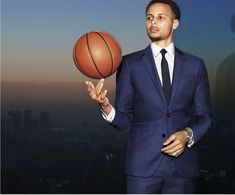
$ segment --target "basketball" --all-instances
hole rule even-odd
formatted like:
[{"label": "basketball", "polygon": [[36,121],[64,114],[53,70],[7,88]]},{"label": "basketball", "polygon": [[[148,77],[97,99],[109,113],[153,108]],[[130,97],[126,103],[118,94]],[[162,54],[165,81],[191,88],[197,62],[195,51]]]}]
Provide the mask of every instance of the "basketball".
[{"label": "basketball", "polygon": [[110,76],[115,73],[119,66],[121,62],[122,57],[122,53],[121,48],[114,36],[109,33],[105,32],[88,32],[83,35],[78,39],[73,48],[73,59],[76,66],[81,73],[91,78],[97,79],[106,78]]}]

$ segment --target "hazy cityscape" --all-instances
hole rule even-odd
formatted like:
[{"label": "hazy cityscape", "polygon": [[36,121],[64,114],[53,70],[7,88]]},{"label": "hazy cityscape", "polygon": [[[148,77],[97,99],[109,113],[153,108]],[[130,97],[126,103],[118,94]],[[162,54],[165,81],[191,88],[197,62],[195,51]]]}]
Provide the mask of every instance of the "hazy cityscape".
[{"label": "hazy cityscape", "polygon": [[[126,144],[128,136],[128,132],[118,132],[101,120],[94,128],[86,121],[82,121],[76,126],[58,126],[51,121],[51,113],[46,111],[39,112],[37,118],[33,118],[34,111],[26,109],[24,110],[9,110],[6,114],[2,115],[2,121],[1,126],[2,132],[1,163],[2,181],[1,192],[4,193],[100,193],[125,193],[125,176],[124,171]],[[232,151],[235,147],[228,129],[222,133],[218,128],[224,128],[223,126],[215,128],[215,124],[203,138],[199,145],[200,174],[197,193],[235,193],[235,173],[234,166],[235,162]]]}]

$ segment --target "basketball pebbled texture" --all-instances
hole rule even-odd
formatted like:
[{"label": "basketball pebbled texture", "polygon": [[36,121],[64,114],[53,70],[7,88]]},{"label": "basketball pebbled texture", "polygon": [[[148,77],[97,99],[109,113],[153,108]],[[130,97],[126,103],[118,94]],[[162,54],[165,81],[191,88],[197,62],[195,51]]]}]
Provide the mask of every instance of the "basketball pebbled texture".
[{"label": "basketball pebbled texture", "polygon": [[75,44],[73,50],[73,59],[75,64],[81,73],[91,78],[98,79],[102,78],[106,78],[110,76],[115,73],[119,66],[121,62],[122,57],[122,53],[121,48],[116,40],[110,33],[104,32],[90,32],[81,36]]}]

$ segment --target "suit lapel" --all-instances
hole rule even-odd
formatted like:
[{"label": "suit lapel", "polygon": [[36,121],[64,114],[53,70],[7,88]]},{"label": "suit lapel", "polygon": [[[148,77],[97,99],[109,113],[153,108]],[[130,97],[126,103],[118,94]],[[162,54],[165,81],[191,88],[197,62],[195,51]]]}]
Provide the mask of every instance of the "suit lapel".
[{"label": "suit lapel", "polygon": [[173,74],[172,89],[171,98],[169,106],[170,108],[172,104],[177,91],[177,88],[180,80],[180,76],[182,72],[182,69],[184,61],[183,52],[182,53],[179,49],[175,48],[175,55],[174,70]]},{"label": "suit lapel", "polygon": [[157,90],[156,90],[159,94],[161,98],[165,105],[166,103],[166,102],[163,91],[162,87],[158,74],[155,64],[151,48],[150,46],[146,48],[144,54],[142,55],[142,59],[144,62],[145,66],[144,66],[152,81],[154,85]]},{"label": "suit lapel", "polygon": [[[150,46],[145,49],[143,54],[142,56],[142,60],[143,60],[145,64],[145,68],[153,83],[156,89],[165,105],[167,105],[164,94],[163,90],[158,74],[155,64],[151,48]],[[183,52],[176,48],[175,49],[175,57],[174,68],[172,85],[172,89],[171,98],[169,106],[169,109],[172,105],[173,101],[176,94],[178,85],[180,80],[180,77],[182,69],[184,62]]]}]

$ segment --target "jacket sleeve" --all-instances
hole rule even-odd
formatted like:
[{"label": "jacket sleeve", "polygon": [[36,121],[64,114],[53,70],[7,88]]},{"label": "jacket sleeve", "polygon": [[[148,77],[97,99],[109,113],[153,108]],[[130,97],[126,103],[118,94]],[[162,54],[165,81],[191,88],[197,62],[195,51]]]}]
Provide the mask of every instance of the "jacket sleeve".
[{"label": "jacket sleeve", "polygon": [[116,113],[114,119],[111,123],[116,129],[120,130],[129,129],[131,125],[132,112],[133,108],[133,101],[134,91],[133,86],[131,80],[131,76],[129,68],[127,62],[123,59],[122,63],[119,68],[117,73],[116,80],[116,94],[115,105]]},{"label": "jacket sleeve", "polygon": [[193,119],[189,125],[189,127],[193,130],[194,136],[194,141],[197,142],[201,138],[211,125],[212,120],[212,116],[211,101],[209,84],[207,71],[204,63],[201,59],[200,64],[200,68],[197,80],[194,98],[193,103],[194,106]]}]

